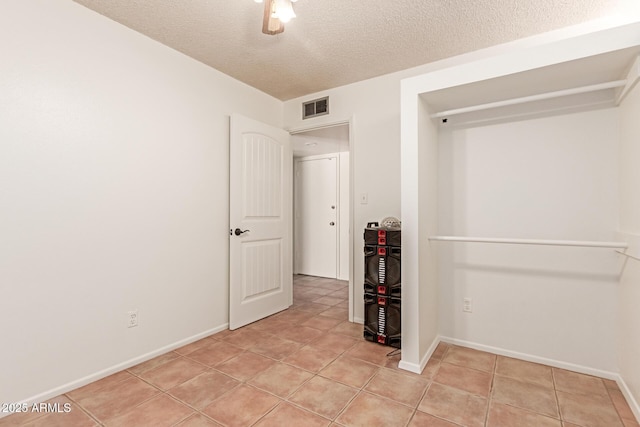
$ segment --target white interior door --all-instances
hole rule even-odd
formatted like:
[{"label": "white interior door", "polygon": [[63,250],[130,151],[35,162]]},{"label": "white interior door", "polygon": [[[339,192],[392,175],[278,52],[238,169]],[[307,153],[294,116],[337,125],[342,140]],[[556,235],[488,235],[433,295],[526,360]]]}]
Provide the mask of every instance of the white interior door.
[{"label": "white interior door", "polygon": [[232,115],[230,129],[230,301],[229,328],[235,329],[285,309],[292,304],[292,165],[293,161],[288,132],[238,115]]},{"label": "white interior door", "polygon": [[296,192],[295,228],[296,236],[296,271],[300,274],[332,278],[337,278],[338,252],[337,242],[338,232],[338,198],[337,175],[337,160],[336,156],[296,160],[295,184]]}]

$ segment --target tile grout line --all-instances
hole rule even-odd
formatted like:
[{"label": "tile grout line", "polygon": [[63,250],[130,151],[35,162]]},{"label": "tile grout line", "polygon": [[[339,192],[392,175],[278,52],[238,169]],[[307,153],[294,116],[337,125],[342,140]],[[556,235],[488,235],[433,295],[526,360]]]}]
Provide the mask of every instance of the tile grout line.
[{"label": "tile grout line", "polygon": [[91,419],[95,421],[98,425],[103,426],[104,424],[95,416],[85,408],[77,401],[73,399],[66,394],[62,395],[74,403],[78,406],[80,410],[87,414]]},{"label": "tile grout line", "polygon": [[498,356],[495,356],[492,372],[491,378],[491,382],[488,396],[487,397],[487,407],[485,412],[484,427],[488,427],[489,417],[490,410],[493,399],[493,394],[495,383],[495,378],[497,370]]},{"label": "tile grout line", "polygon": [[250,424],[249,426],[254,426],[274,411],[281,405],[284,403],[284,400],[280,399],[281,400],[265,413],[259,417],[256,421]]},{"label": "tile grout line", "polygon": [[[446,343],[445,349],[443,353],[439,359],[433,359],[438,361],[439,363],[438,368],[438,372],[443,362],[444,363],[449,363],[444,361],[444,360],[448,354],[452,346]],[[464,427],[457,423],[447,419],[442,418],[439,416],[428,413],[426,413],[430,416],[443,421],[453,424],[457,426]],[[442,385],[434,381],[434,379],[437,374],[434,374],[434,378],[431,379],[430,383],[425,392],[425,397],[433,384],[437,384]],[[448,385],[444,385],[445,387],[449,387]],[[418,410],[416,407],[416,413]]]},{"label": "tile grout line", "polygon": [[[167,397],[180,403],[193,410],[193,412],[173,425],[174,426],[182,422],[188,418],[196,414],[199,414],[218,424],[220,423],[203,412],[192,405],[176,397],[169,393],[170,390],[188,382],[208,372],[214,371],[220,373],[240,382],[239,384],[217,397],[214,401],[221,398],[237,388],[244,383],[236,378],[219,371],[213,367],[208,366],[188,357],[187,355],[199,350],[197,349],[185,355],[178,353],[179,357],[162,363],[159,365],[136,374],[129,372],[130,373],[151,386],[157,389]],[[206,370],[191,378],[173,386],[166,390],[162,390],[139,375],[162,366],[172,361],[180,359],[183,358],[203,366]],[[132,410],[158,396],[155,396],[129,410]],[[219,363],[221,364],[233,358],[233,357]],[[246,351],[244,351],[238,354],[242,354]],[[225,343],[223,341],[217,340],[220,342]]]},{"label": "tile grout line", "polygon": [[556,374],[554,369],[552,366],[551,370],[552,376],[552,381],[555,399],[556,406],[558,410],[559,419],[562,426],[566,420],[565,420],[563,415],[561,405],[560,407],[558,392],[556,380]]},{"label": "tile grout line", "polygon": [[418,411],[418,406],[419,408],[420,404],[426,395],[430,387],[433,382],[432,380],[429,380],[427,385],[419,398],[417,403],[413,409],[413,411],[411,416],[405,425],[405,427],[407,427],[411,422],[415,416]]},{"label": "tile grout line", "polygon": [[[350,385],[341,382],[336,380],[330,379],[320,375],[321,370],[316,373],[298,387],[291,393],[286,398],[287,403],[291,404],[301,409],[305,410],[322,417],[322,418],[327,419],[324,415],[319,414],[307,408],[305,408],[295,402],[290,401],[289,398],[295,394],[299,390],[307,383],[317,377],[330,381],[335,381],[340,384],[358,391],[334,418],[328,419],[332,423],[336,422],[335,421],[341,414],[359,394],[362,388],[359,389]],[[356,346],[355,342],[352,346],[345,350],[341,353],[333,360],[322,369],[324,369],[336,360],[347,353],[351,349]],[[368,381],[376,375],[374,373]]]},{"label": "tile grout line", "polygon": [[[130,374],[134,378],[127,378],[123,380],[117,382],[112,385],[121,384],[132,379],[138,379],[155,389],[160,393],[156,394],[144,400],[130,408],[125,412],[132,410],[149,401],[159,396],[163,391],[158,387],[154,385],[132,373],[127,370],[123,370]],[[96,415],[87,408],[81,404],[78,400],[71,398],[68,394],[64,394],[66,397],[76,403],[84,412],[88,414],[94,419],[102,426],[106,425],[106,420],[102,420]],[[93,391],[97,392],[109,386],[105,386]]]}]

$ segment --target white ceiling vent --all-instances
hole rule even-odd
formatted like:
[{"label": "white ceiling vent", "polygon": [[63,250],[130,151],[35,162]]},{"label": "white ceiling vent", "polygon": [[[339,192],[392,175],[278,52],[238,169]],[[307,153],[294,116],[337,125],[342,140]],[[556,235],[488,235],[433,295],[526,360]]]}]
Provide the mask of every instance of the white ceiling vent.
[{"label": "white ceiling vent", "polygon": [[302,103],[302,113],[303,119],[329,114],[329,96]]}]

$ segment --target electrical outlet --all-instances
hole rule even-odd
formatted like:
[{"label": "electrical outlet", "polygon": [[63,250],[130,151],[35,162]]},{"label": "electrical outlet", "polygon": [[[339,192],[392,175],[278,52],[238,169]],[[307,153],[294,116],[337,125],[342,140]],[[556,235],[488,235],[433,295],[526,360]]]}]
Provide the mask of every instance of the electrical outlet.
[{"label": "electrical outlet", "polygon": [[136,310],[130,310],[132,311],[128,311],[127,315],[128,323],[128,328],[135,327],[139,326],[138,325],[138,311]]},{"label": "electrical outlet", "polygon": [[470,298],[464,298],[463,301],[463,312],[466,312],[471,313],[472,311],[472,299]]}]

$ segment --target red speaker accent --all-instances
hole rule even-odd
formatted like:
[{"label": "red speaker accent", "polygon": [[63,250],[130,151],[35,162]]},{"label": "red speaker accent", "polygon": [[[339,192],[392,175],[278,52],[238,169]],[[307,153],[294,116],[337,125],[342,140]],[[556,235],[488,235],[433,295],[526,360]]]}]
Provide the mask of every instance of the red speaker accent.
[{"label": "red speaker accent", "polygon": [[[401,230],[398,228],[386,228],[382,229],[378,227],[366,227],[364,233],[364,239],[365,245],[371,245],[394,246],[401,247]],[[384,239],[384,243],[380,243],[379,239]]]}]

